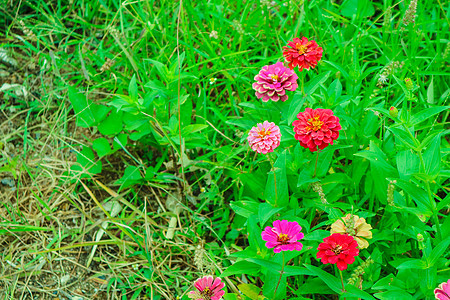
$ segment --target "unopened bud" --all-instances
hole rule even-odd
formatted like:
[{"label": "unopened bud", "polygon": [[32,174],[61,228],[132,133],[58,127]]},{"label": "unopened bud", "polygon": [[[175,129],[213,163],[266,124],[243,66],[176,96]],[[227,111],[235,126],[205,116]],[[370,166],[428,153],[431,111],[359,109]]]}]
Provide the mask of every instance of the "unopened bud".
[{"label": "unopened bud", "polygon": [[396,118],[398,117],[398,109],[395,107],[391,106],[389,110],[389,113],[391,117]]},{"label": "unopened bud", "polygon": [[412,80],[409,78],[405,78],[404,82],[405,81],[406,88],[410,91],[414,88],[414,84]]},{"label": "unopened bud", "polygon": [[422,234],[418,233],[417,236],[418,243],[419,242],[423,242],[424,240],[424,238]]}]

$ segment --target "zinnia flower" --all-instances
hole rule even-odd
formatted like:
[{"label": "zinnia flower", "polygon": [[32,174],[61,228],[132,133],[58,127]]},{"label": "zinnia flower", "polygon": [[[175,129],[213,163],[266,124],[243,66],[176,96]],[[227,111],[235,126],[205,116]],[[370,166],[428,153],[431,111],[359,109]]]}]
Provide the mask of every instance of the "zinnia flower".
[{"label": "zinnia flower", "polygon": [[272,122],[264,121],[264,123],[258,123],[257,127],[253,127],[250,131],[247,139],[251,148],[255,151],[259,153],[265,154],[271,152],[280,145],[281,134],[279,127]]},{"label": "zinnia flower", "polygon": [[434,290],[435,298],[435,299],[442,300],[450,300],[450,279],[446,282],[444,282],[439,285],[439,287]]},{"label": "zinnia flower", "polygon": [[335,233],[330,236],[323,239],[323,243],[319,244],[318,249],[317,258],[320,258],[323,264],[337,264],[338,270],[343,270],[347,269],[348,264],[352,264],[355,260],[355,257],[359,255],[359,251],[357,248],[358,244],[355,239],[351,236],[344,234]]},{"label": "zinnia flower", "polygon": [[225,286],[223,282],[222,283],[220,278],[215,278],[215,279],[211,276],[206,276],[199,279],[193,284],[198,291],[193,291],[189,292],[188,296],[190,299],[201,300],[220,300],[225,293],[223,289]]},{"label": "zinnia flower", "polygon": [[372,239],[372,231],[371,233],[372,226],[366,223],[365,219],[357,216],[357,215],[348,214],[344,217],[334,222],[331,226],[331,233],[336,233],[347,234],[354,237],[357,242],[360,249],[364,249],[368,247],[369,243],[364,238],[368,239]]},{"label": "zinnia flower", "polygon": [[339,130],[342,130],[338,117],[334,116],[332,111],[328,109],[321,109],[319,108],[314,110],[310,108],[306,108],[305,112],[300,112],[297,116],[298,119],[293,122],[295,137],[300,143],[300,145],[306,148],[309,148],[311,152],[317,151],[319,149],[323,149],[326,147],[339,137]]},{"label": "zinnia flower", "polygon": [[254,78],[255,82],[252,86],[258,99],[262,98],[263,102],[267,102],[269,99],[276,102],[276,101],[280,100],[284,102],[289,98],[286,94],[286,90],[291,91],[295,91],[298,86],[297,81],[298,77],[295,72],[284,66],[282,62],[278,62],[273,65],[268,65],[264,66],[258,74]]},{"label": "zinnia flower", "polygon": [[300,72],[304,69],[309,70],[310,67],[315,68],[318,62],[322,57],[323,50],[314,40],[308,41],[307,37],[302,37],[302,39],[298,38],[294,38],[293,40],[288,42],[287,46],[283,46],[283,55],[287,61],[290,69],[294,69],[297,65]]},{"label": "zinnia flower", "polygon": [[270,248],[274,248],[274,252],[278,253],[282,251],[291,251],[296,250],[300,251],[303,245],[297,240],[303,239],[304,235],[301,231],[302,227],[296,222],[290,222],[286,220],[277,220],[273,222],[273,227],[267,226],[264,230],[261,235],[263,240],[266,241],[266,247],[270,249]]}]

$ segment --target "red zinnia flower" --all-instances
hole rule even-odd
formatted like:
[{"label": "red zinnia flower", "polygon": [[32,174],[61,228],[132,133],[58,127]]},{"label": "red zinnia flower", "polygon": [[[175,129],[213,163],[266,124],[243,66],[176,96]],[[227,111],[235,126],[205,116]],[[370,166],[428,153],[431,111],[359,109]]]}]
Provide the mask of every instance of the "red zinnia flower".
[{"label": "red zinnia flower", "polygon": [[347,265],[351,264],[355,261],[355,257],[359,255],[358,244],[355,239],[351,236],[344,234],[335,233],[330,236],[323,239],[323,243],[319,244],[318,249],[317,258],[320,258],[322,263],[325,264],[331,263],[332,264],[337,264],[338,270],[343,270],[347,269]]},{"label": "red zinnia flower", "polygon": [[310,108],[306,108],[305,112],[300,112],[297,116],[298,119],[293,122],[295,137],[303,147],[308,148],[313,152],[326,147],[339,137],[339,130],[342,130],[338,117],[334,116],[332,111],[328,109],[321,109],[319,108],[314,110]]},{"label": "red zinnia flower", "polygon": [[291,41],[289,41],[288,45],[283,47],[283,55],[288,63],[289,69],[294,69],[297,65],[300,72],[304,69],[309,70],[310,67],[315,68],[318,62],[322,57],[323,50],[314,40],[308,41],[307,37],[302,37],[302,39],[298,38],[295,38]]}]

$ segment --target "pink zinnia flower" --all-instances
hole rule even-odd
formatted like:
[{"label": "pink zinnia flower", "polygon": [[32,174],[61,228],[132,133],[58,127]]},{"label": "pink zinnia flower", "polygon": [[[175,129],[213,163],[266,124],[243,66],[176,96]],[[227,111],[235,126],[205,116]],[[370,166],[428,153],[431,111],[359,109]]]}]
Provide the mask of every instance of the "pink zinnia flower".
[{"label": "pink zinnia flower", "polygon": [[220,278],[215,278],[215,279],[211,276],[206,276],[199,279],[193,284],[198,291],[193,291],[189,292],[188,296],[190,299],[201,300],[220,300],[225,293],[223,289],[225,286],[223,282],[222,283]]},{"label": "pink zinnia flower", "polygon": [[273,222],[273,227],[267,226],[264,230],[261,235],[263,240],[266,241],[266,248],[274,248],[274,252],[278,253],[282,251],[291,251],[296,250],[300,251],[303,245],[297,240],[303,239],[304,235],[301,231],[302,227],[296,222],[290,222],[286,220],[277,220]]},{"label": "pink zinnia flower", "polygon": [[355,239],[351,236],[344,234],[335,233],[330,236],[323,239],[323,243],[319,244],[318,249],[317,258],[320,258],[323,264],[337,264],[338,270],[343,270],[347,269],[348,264],[354,263],[355,257],[359,255],[358,244]]},{"label": "pink zinnia flower", "polygon": [[435,298],[435,299],[442,300],[450,300],[450,279],[446,282],[444,282],[439,285],[439,287],[434,290]]},{"label": "pink zinnia flower", "polygon": [[250,131],[248,137],[248,141],[251,148],[255,151],[259,153],[265,154],[271,152],[280,145],[281,134],[279,127],[272,122],[264,121],[264,123],[258,123],[257,127],[253,127]]},{"label": "pink zinnia flower", "polygon": [[321,109],[319,108],[314,110],[310,108],[306,108],[305,112],[300,112],[297,116],[298,120],[293,121],[295,135],[294,137],[299,141],[301,146],[308,148],[313,152],[326,147],[339,137],[339,130],[342,130],[338,117],[334,116],[332,111],[328,109]]},{"label": "pink zinnia flower", "polygon": [[297,65],[300,72],[304,69],[309,70],[310,67],[315,68],[318,62],[322,57],[323,50],[314,40],[308,41],[307,37],[302,37],[302,39],[298,38],[295,38],[283,47],[283,55],[287,61],[290,69],[294,69]]},{"label": "pink zinnia flower", "polygon": [[295,72],[284,66],[282,62],[278,62],[273,65],[268,65],[264,66],[258,74],[254,78],[255,82],[252,86],[258,99],[262,98],[263,102],[267,102],[269,99],[276,102],[276,101],[280,100],[284,102],[289,98],[286,94],[286,90],[292,91],[296,90],[298,86],[297,81],[298,77]]}]

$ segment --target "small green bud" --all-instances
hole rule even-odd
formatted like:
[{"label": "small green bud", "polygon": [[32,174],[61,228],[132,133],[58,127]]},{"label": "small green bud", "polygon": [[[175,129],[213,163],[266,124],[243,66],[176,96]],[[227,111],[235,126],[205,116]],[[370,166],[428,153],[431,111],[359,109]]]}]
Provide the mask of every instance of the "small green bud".
[{"label": "small green bud", "polygon": [[423,242],[424,240],[424,238],[422,234],[418,233],[417,236],[418,243],[419,242]]},{"label": "small green bud", "polygon": [[406,88],[410,91],[414,88],[414,84],[410,78],[405,78],[404,82],[405,81]]},{"label": "small green bud", "polygon": [[398,113],[399,113],[397,108],[392,106],[391,106],[389,110],[389,113],[391,117],[396,118],[398,117]]}]

